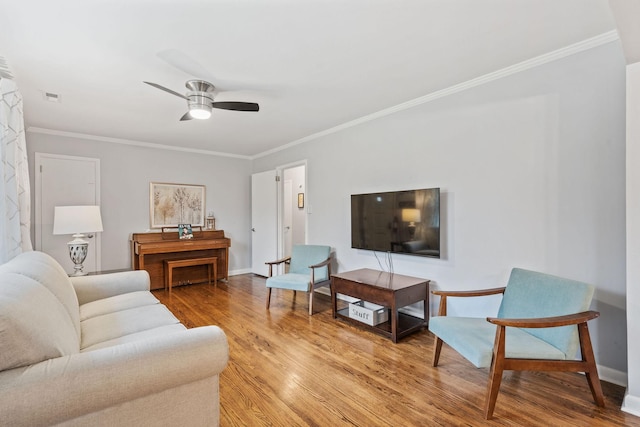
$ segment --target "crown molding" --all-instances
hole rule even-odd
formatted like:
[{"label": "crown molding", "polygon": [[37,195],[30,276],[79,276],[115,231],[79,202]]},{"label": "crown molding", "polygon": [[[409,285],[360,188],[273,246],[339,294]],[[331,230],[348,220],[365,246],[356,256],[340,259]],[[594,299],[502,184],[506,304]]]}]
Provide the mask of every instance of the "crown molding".
[{"label": "crown molding", "polygon": [[458,84],[379,111],[322,131],[304,137],[268,151],[255,155],[252,159],[260,158],[300,144],[314,140],[364,123],[424,104],[454,94],[524,71],[597,47],[618,40],[619,36],[615,29],[602,34],[565,47],[521,62]]},{"label": "crown molding", "polygon": [[164,150],[252,160],[267,156],[292,147],[377,119],[449,96],[524,71],[612,42],[619,40],[619,36],[616,29],[565,47],[478,77],[382,110],[307,136],[253,156],[239,155],[214,151],[173,146],[126,139],[101,136],[35,127],[27,127],[26,132],[82,139]]},{"label": "crown molding", "polygon": [[49,129],[36,127],[28,127],[25,132],[57,136],[62,136],[71,138],[84,139],[94,141],[111,143],[148,148],[173,151],[201,154],[214,156],[235,158],[251,160],[250,156],[232,154],[207,150],[179,147],[147,142],[109,137],[87,134]]}]

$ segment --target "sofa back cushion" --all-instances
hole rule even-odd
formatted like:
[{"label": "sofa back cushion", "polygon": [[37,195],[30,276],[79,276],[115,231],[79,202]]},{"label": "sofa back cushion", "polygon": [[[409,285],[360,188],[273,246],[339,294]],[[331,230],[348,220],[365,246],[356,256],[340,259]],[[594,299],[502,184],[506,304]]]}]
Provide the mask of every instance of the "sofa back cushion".
[{"label": "sofa back cushion", "polygon": [[0,274],[5,273],[17,273],[30,278],[38,282],[51,292],[59,301],[63,305],[68,316],[76,332],[79,342],[81,331],[80,325],[79,306],[77,296],[69,277],[60,264],[48,254],[37,251],[28,251],[20,254],[8,262],[0,266]]},{"label": "sofa back cushion", "polygon": [[65,307],[52,292],[36,280],[18,273],[6,272],[0,272],[0,371],[33,364],[52,358],[78,353],[80,345],[78,335]]}]

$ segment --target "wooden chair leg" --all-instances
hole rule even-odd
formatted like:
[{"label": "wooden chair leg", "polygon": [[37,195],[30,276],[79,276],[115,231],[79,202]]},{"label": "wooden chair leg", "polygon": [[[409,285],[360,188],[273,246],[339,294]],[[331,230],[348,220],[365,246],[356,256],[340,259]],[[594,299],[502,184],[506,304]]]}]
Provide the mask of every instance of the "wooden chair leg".
[{"label": "wooden chair leg", "polygon": [[313,286],[310,290],[309,295],[309,314],[310,316],[313,315]]},{"label": "wooden chair leg", "polygon": [[485,405],[485,419],[489,420],[492,418],[501,382],[503,371],[504,370],[496,365],[498,363],[492,362],[487,389],[487,393]]},{"label": "wooden chair leg", "polygon": [[432,366],[436,368],[438,364],[441,351],[443,342],[439,337],[435,336],[433,348],[433,355]]},{"label": "wooden chair leg", "polygon": [[269,287],[267,291],[266,308],[267,309],[269,309],[270,305],[270,300],[272,288]]},{"label": "wooden chair leg", "polygon": [[506,328],[503,326],[498,326],[496,332],[496,336],[494,345],[494,349],[487,388],[485,407],[485,417],[488,421],[492,418],[500,386],[504,368],[505,346],[505,336]]},{"label": "wooden chair leg", "polygon": [[594,400],[598,406],[603,407],[605,406],[603,393],[597,370],[596,364],[589,333],[587,324],[586,322],[578,325],[579,334],[582,358],[586,365],[585,375],[587,380]]},{"label": "wooden chair leg", "polygon": [[217,268],[217,262],[213,264],[213,272],[214,286],[217,287]]}]

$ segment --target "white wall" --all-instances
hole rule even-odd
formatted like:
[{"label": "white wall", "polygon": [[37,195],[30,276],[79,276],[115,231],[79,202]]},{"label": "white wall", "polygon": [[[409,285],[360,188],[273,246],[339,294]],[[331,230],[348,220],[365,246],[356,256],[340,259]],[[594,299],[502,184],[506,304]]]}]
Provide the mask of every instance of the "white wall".
[{"label": "white wall", "polygon": [[628,341],[628,386],[623,405],[623,410],[640,416],[640,362],[640,315],[640,253],[640,170],[637,166],[640,162],[640,98],[640,61],[627,67],[627,196],[627,315]]},{"label": "white wall", "polygon": [[250,160],[172,151],[33,132],[28,131],[26,137],[32,184],[33,180],[34,153],[39,152],[98,158],[101,162],[101,210],[104,228],[102,235],[102,270],[131,267],[131,259],[129,242],[131,233],[144,232],[150,228],[149,211],[149,184],[151,181],[206,185],[206,212],[213,211],[216,218],[216,228],[224,230],[226,236],[231,238],[229,269],[231,273],[235,271],[245,272],[250,266],[250,184],[251,164]]},{"label": "white wall", "polygon": [[[322,137],[255,160],[254,173],[302,159],[307,159],[308,203],[313,213],[308,216],[308,242],[334,246],[340,271],[363,267],[380,268],[372,252],[350,249],[350,194],[356,193],[434,187],[441,187],[443,257],[439,260],[399,255],[393,255],[395,272],[433,279],[432,288],[465,289],[505,285],[511,267],[518,266],[594,283],[598,288],[593,305],[602,317],[590,323],[598,363],[606,369],[603,377],[620,380],[626,370],[625,272],[625,63],[617,41],[443,98]],[[494,314],[498,302],[493,300],[474,312],[478,315]]]}]

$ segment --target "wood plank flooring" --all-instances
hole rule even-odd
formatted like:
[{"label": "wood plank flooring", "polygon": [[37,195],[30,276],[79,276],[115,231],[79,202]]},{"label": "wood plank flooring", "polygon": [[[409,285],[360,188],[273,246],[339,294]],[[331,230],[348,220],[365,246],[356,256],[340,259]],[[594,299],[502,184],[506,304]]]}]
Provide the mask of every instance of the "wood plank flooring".
[{"label": "wood plank flooring", "polygon": [[308,316],[307,294],[273,290],[270,310],[265,309],[265,278],[248,274],[231,277],[228,282],[218,282],[217,287],[205,284],[175,287],[171,297],[161,289],[153,293],[188,327],[216,324],[226,332],[230,348],[230,360],[220,379],[221,426],[566,426],[640,426],[640,419],[619,410],[625,389],[603,381],[606,409],[595,406],[584,375],[569,373],[506,372],[504,376],[493,419],[484,421],[483,409],[488,370],[476,368],[444,344],[439,367],[431,367],[433,336],[426,330],[411,335],[394,344],[388,339],[331,317],[330,297],[318,294],[314,302],[315,315]]}]

